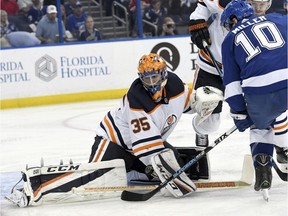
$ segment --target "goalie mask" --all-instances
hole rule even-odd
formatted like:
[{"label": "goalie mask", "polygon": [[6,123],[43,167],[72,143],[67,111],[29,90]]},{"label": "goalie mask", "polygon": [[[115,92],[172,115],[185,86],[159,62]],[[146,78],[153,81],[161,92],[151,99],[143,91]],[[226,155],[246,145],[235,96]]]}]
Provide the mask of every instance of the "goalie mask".
[{"label": "goalie mask", "polygon": [[138,75],[144,87],[150,94],[152,98],[155,102],[159,102],[162,98],[163,91],[165,84],[166,86],[168,76],[166,63],[163,59],[163,58],[156,54],[152,53],[150,53],[150,54],[142,56],[139,62],[138,69]]},{"label": "goalie mask", "polygon": [[247,2],[251,3],[252,6],[254,10],[256,15],[258,16],[260,15],[264,15],[269,8],[271,7],[272,1],[273,0],[250,0]]}]

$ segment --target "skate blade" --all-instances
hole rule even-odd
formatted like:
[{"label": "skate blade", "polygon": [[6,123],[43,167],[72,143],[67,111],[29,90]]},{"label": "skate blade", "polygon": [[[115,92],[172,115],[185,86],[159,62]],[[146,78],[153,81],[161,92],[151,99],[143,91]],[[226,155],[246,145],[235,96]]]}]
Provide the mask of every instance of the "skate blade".
[{"label": "skate blade", "polygon": [[267,203],[269,200],[269,193],[268,189],[262,189],[262,194],[263,198]]}]

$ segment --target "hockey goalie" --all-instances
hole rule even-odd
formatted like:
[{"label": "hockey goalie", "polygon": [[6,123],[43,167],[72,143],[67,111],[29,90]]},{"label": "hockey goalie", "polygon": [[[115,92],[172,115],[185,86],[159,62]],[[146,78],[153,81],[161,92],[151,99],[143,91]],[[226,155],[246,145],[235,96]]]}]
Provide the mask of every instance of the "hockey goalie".
[{"label": "hockey goalie", "polygon": [[[120,102],[119,106],[107,113],[96,129],[96,135],[88,163],[51,166],[44,166],[28,168],[22,173],[23,187],[17,186],[12,189],[12,193],[5,198],[21,207],[37,205],[46,200],[67,201],[94,199],[107,196],[107,190],[100,191],[100,188],[115,187],[124,187],[134,182],[163,182],[170,177],[186,163],[198,154],[202,149],[193,147],[177,148],[168,143],[167,139],[178,123],[183,113],[193,114],[198,113],[204,123],[223,98],[222,92],[210,86],[202,87],[193,92],[189,86],[183,83],[177,75],[168,71],[165,60],[157,54],[151,53],[140,58],[138,65],[138,76]],[[176,198],[190,195],[197,189],[192,180],[197,179],[209,179],[209,163],[207,155],[169,183],[161,192],[165,195],[171,195]],[[99,188],[98,193],[89,193],[89,188]],[[112,192],[108,195],[113,196],[117,193]]]}]

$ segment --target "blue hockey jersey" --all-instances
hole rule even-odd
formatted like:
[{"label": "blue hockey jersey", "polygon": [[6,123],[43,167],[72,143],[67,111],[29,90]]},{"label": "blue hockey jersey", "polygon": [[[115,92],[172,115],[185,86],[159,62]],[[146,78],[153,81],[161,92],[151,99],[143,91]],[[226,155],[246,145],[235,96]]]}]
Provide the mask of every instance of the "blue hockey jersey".
[{"label": "blue hockey jersey", "polygon": [[222,58],[224,73],[223,82],[226,87],[225,92],[225,99],[233,110],[238,111],[242,111],[246,109],[246,106],[243,94],[263,94],[276,91],[287,87],[288,78],[287,59],[287,16],[278,14],[270,14],[263,16],[252,16],[239,22],[232,28],[222,44]]}]

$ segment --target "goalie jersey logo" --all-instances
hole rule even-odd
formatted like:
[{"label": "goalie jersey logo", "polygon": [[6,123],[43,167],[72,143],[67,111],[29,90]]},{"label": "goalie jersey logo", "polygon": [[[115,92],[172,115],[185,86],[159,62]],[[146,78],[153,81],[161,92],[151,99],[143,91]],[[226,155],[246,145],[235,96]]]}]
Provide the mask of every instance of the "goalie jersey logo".
[{"label": "goalie jersey logo", "polygon": [[161,132],[162,137],[167,131],[169,131],[170,128],[177,122],[177,118],[176,115],[172,114],[172,115],[168,117]]}]

